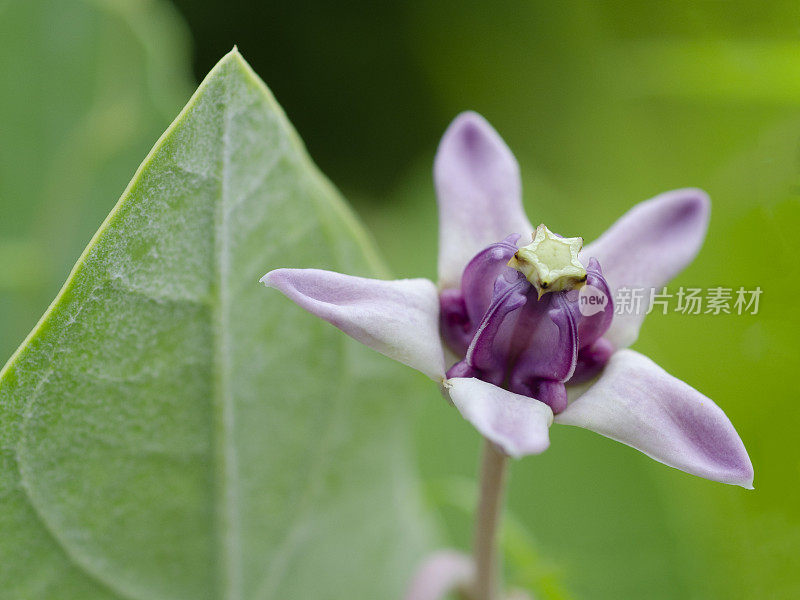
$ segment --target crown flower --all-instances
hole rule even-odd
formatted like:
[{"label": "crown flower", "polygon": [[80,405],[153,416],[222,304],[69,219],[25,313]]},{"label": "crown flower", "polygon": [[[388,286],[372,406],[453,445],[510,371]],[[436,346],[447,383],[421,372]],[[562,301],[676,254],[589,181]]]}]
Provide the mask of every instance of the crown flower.
[{"label": "crown flower", "polygon": [[[630,446],[667,465],[707,479],[752,488],[753,469],[743,443],[727,416],[713,401],[628,346],[636,340],[644,313],[614,314],[612,299],[618,288],[659,289],[694,259],[706,235],[710,203],[704,192],[692,188],[668,192],[634,206],[595,241],[584,247],[582,238],[558,236],[543,225],[533,228],[522,208],[519,169],[514,157],[496,131],[480,116],[469,111],[458,116],[443,135],[433,169],[439,209],[438,285],[425,279],[374,280],[314,269],[277,269],[266,274],[261,281],[364,344],[427,375],[440,386],[447,399],[487,439],[498,454],[516,458],[545,451],[549,445],[549,428],[553,423],[585,428]],[[580,310],[578,290],[585,286],[608,298],[602,309],[586,314]],[[440,559],[466,577],[469,569],[461,563]],[[421,583],[423,591],[408,598],[427,598]],[[441,578],[454,577],[443,567]],[[532,242],[520,247],[523,236]]]}]

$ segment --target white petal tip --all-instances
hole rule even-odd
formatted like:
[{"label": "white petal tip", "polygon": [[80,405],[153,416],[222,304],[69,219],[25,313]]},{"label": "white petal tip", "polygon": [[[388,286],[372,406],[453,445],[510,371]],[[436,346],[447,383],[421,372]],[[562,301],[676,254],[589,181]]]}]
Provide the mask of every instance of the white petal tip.
[{"label": "white petal tip", "polygon": [[316,269],[281,268],[269,272],[260,280],[264,285],[277,289],[302,308],[333,325],[360,342],[389,357],[420,371],[435,381],[440,381],[444,374],[444,359],[439,330],[439,299],[434,283],[424,279],[413,279],[389,281],[357,277]]},{"label": "white petal tip", "polygon": [[724,412],[711,400],[684,382],[670,375],[648,358],[632,350],[621,350],[612,355],[601,377],[583,394],[558,415],[557,422],[586,428],[633,447],[662,463],[703,478],[748,489],[753,487],[753,467],[741,438]]},{"label": "white petal tip", "polygon": [[742,488],[746,490],[754,490],[753,479],[752,475],[749,477],[733,478],[725,480],[720,478],[720,482],[730,485],[734,485]]},{"label": "white petal tip", "polygon": [[275,275],[278,270],[274,270],[267,273],[259,279],[260,283],[267,287],[276,287],[275,282]]},{"label": "white petal tip", "polygon": [[460,113],[455,117],[448,128],[448,132],[456,132],[468,130],[474,127],[487,127],[493,131],[494,130],[485,118],[475,111],[469,110]]},{"label": "white petal tip", "polygon": [[707,192],[706,193],[703,189],[690,187],[691,188],[682,188],[671,192],[677,195],[682,195],[688,200],[704,205],[710,205],[710,198]]},{"label": "white petal tip", "polygon": [[628,310],[616,313],[606,336],[618,348],[626,347],[634,342],[646,313],[633,298],[630,290],[646,290],[642,304],[645,308],[650,298],[649,289],[660,289],[692,261],[699,251],[706,236],[710,215],[710,199],[704,191],[696,188],[686,188],[667,192],[635,205],[598,239],[584,248],[580,255],[585,259],[592,257],[598,259],[614,296],[625,287],[629,292],[622,298],[628,302]]},{"label": "white petal tip", "polygon": [[754,490],[754,475],[751,467],[748,475],[742,478],[739,482],[735,482],[734,484],[739,486],[747,490]]},{"label": "white petal tip", "polygon": [[434,180],[437,192],[439,212],[439,281],[446,287],[457,287],[464,267],[481,249],[514,233],[525,233],[533,231],[522,207],[519,167],[511,151],[494,128],[480,115],[472,111],[462,113],[453,120],[442,137],[434,162]]},{"label": "white petal tip", "polygon": [[[509,162],[503,164],[507,168],[516,167],[516,162],[507,146],[498,133],[484,117],[473,111],[468,111],[460,114],[452,121],[442,139],[437,159],[447,160],[456,155],[471,165],[474,160],[479,166],[485,161],[499,156]],[[454,156],[448,153],[455,152]]]},{"label": "white petal tip", "polygon": [[661,195],[656,199],[663,199],[662,201],[669,202],[675,206],[675,213],[674,218],[689,223],[696,221],[701,224],[705,224],[708,218],[711,203],[708,194],[704,191],[698,188],[686,188],[675,190]]},{"label": "white petal tip", "polygon": [[523,446],[520,446],[508,443],[503,440],[492,440],[501,452],[505,454],[512,459],[518,460],[526,456],[537,455],[542,453],[550,447],[549,438],[546,443]]},{"label": "white petal tip", "polygon": [[750,474],[744,473],[733,473],[727,476],[723,472],[716,475],[712,474],[705,476],[701,474],[700,476],[710,480],[715,481],[728,485],[737,486],[747,490],[754,490],[754,486],[753,484],[754,478],[751,470]]},{"label": "white petal tip", "polygon": [[540,454],[549,447],[549,427],[554,420],[550,407],[535,399],[513,393],[483,381],[473,378],[451,378],[448,382],[448,390],[452,401],[463,417],[471,423],[483,436],[489,440],[502,452],[512,458],[518,459],[528,455]]}]

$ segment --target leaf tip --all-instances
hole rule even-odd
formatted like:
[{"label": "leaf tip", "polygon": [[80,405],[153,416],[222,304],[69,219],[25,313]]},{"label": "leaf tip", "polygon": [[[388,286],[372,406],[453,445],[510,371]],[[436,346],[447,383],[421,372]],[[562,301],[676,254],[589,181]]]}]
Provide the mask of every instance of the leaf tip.
[{"label": "leaf tip", "polygon": [[239,50],[238,45],[234,45],[231,50],[220,59],[219,64],[235,63],[241,65],[248,65],[245,59]]}]

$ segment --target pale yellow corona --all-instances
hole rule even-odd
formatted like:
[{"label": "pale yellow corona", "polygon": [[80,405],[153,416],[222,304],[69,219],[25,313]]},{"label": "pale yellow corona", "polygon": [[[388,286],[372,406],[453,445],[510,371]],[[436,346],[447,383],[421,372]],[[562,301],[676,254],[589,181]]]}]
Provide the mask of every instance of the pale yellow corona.
[{"label": "pale yellow corona", "polygon": [[532,242],[518,250],[508,263],[509,266],[521,272],[536,289],[540,299],[545,293],[571,290],[582,287],[588,275],[578,256],[584,241],[581,237],[569,238],[559,237],[547,228],[544,224],[540,224],[532,235]]}]

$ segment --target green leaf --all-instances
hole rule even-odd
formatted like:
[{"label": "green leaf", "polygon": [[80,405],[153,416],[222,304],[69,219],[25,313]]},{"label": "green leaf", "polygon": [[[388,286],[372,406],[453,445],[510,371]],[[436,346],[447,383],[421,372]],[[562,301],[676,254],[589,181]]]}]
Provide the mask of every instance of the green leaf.
[{"label": "green leaf", "polygon": [[194,86],[190,76],[187,31],[174,9],[165,1],[54,0],[11,0],[0,3],[0,72],[4,78],[0,93],[2,121],[0,146],[0,356],[7,357],[31,329],[63,283],[75,259],[109,211],[137,165],[186,100]]},{"label": "green leaf", "polygon": [[406,435],[409,382],[392,362],[366,349],[257,283],[262,273],[279,266],[320,267],[373,276],[380,270],[371,245],[330,184],[318,172],[268,90],[234,49],[213,70],[141,166],[120,201],[89,244],[54,303],[0,376],[0,598],[257,599],[396,598],[426,545]]}]

